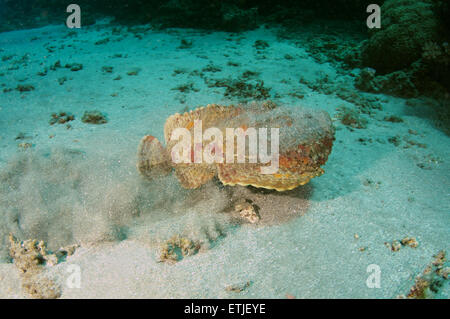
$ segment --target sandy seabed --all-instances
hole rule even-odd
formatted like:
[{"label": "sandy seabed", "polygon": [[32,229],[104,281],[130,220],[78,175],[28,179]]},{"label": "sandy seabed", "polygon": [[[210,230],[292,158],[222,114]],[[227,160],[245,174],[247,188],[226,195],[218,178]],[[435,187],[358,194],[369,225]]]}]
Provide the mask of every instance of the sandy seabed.
[{"label": "sandy seabed", "polygon": [[[21,240],[32,238],[46,241],[50,250],[75,243],[80,245],[72,256],[54,266],[45,266],[45,272],[59,284],[62,298],[284,298],[288,295],[300,298],[392,298],[408,292],[414,281],[440,250],[449,251],[450,235],[450,147],[449,138],[433,125],[426,99],[407,100],[376,94],[382,109],[368,117],[365,129],[350,129],[338,120],[338,108],[355,106],[333,94],[325,94],[306,85],[326,77],[334,83],[352,83],[355,71],[344,73],[329,63],[319,63],[297,42],[277,37],[277,29],[263,28],[238,34],[175,29],[158,31],[146,26],[133,31],[101,22],[71,33],[62,25],[0,34],[1,55],[6,57],[0,64],[0,83],[4,92],[0,94],[0,298],[24,298],[19,273],[9,259],[7,235],[11,232]],[[142,180],[135,168],[137,146],[142,135],[151,134],[162,140],[164,120],[171,114],[211,103],[229,104],[239,102],[234,96],[224,96],[224,88],[207,87],[214,79],[236,78],[249,70],[269,88],[272,100],[289,107],[303,106],[325,110],[335,119],[336,141],[322,176],[295,190],[284,193],[264,192],[241,187],[224,187],[214,181],[194,191],[183,190],[173,175],[153,183]],[[202,242],[202,250],[172,265],[159,260],[161,245],[174,235],[182,235]],[[250,197],[261,209],[261,224],[236,223],[228,212],[233,199]],[[83,112],[97,109],[107,115],[108,123],[97,125],[81,122]],[[377,264],[381,272],[381,288],[369,288],[367,266]],[[417,248],[405,246],[394,252],[384,243],[415,236],[419,244]],[[66,284],[71,264],[81,269],[81,288],[72,288]],[[51,113],[62,111],[72,113],[76,119],[67,123],[50,125]],[[435,296],[449,299],[450,288],[447,281]],[[261,52],[254,45],[258,39],[270,45]],[[382,120],[392,114],[404,122],[394,123]],[[21,92],[15,88],[32,84],[34,90]],[[82,64],[82,70],[74,71],[65,65]],[[246,287],[241,292],[231,291],[228,286]],[[359,92],[360,96],[376,96]]]}]

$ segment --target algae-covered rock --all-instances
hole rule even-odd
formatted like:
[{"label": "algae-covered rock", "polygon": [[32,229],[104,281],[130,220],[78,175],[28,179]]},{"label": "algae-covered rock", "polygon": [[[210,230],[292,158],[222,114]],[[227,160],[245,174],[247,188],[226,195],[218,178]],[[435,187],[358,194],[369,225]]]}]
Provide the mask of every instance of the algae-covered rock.
[{"label": "algae-covered rock", "polygon": [[45,276],[44,272],[46,264],[51,265],[58,263],[58,259],[56,255],[48,252],[45,243],[41,241],[34,240],[18,241],[11,233],[9,237],[10,247],[10,255],[21,276],[23,289],[31,298],[38,299],[54,299],[59,298],[61,294],[59,285],[51,279]]},{"label": "algae-covered rock", "polygon": [[430,0],[388,0],[381,6],[382,18],[382,25],[380,29],[371,29],[369,41],[365,45],[362,50],[362,58],[363,64],[376,69],[378,73],[384,74],[403,69],[412,63],[421,58],[423,45],[428,41],[436,41],[439,37],[439,19],[434,10],[434,1]]}]

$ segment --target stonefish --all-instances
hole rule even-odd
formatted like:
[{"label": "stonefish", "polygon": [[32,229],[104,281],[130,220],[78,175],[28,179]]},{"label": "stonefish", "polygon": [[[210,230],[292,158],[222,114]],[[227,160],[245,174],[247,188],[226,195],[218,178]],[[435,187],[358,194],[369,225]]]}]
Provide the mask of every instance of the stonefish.
[{"label": "stonefish", "polygon": [[164,128],[165,147],[154,137],[150,135],[144,136],[139,144],[137,168],[141,175],[151,180],[167,174],[174,170],[179,181],[184,188],[193,189],[199,187],[217,176],[224,185],[250,185],[255,187],[283,191],[290,190],[307,183],[313,178],[322,175],[325,171],[320,167],[325,164],[332,149],[335,131],[328,112],[300,107],[289,107],[279,106],[270,101],[255,103],[225,106],[212,104],[181,114],[176,113],[167,119]]}]

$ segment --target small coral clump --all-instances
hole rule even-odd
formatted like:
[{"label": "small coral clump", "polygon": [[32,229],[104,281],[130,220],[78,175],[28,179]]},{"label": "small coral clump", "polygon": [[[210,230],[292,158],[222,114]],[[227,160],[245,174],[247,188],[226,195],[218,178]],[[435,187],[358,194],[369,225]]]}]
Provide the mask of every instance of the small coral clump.
[{"label": "small coral clump", "polygon": [[336,64],[346,69],[351,69],[361,66],[361,56],[360,58],[361,45],[365,42],[360,42],[358,38],[348,36],[344,34],[329,34],[325,33],[323,34],[317,34],[313,37],[308,37],[308,42],[306,43],[306,50],[314,59],[320,63],[329,63]]},{"label": "small coral clump", "polygon": [[61,293],[59,285],[53,280],[44,275],[45,266],[54,266],[66,256],[72,255],[78,246],[74,245],[59,249],[54,253],[49,252],[44,241],[31,240],[19,241],[11,234],[9,235],[10,249],[10,256],[13,260],[14,264],[18,269],[22,280],[22,289],[34,299],[55,299],[60,297]]},{"label": "small coral clump", "polygon": [[57,256],[48,253],[44,242],[34,240],[18,241],[11,233],[9,237],[10,245],[10,255],[19,271],[22,279],[22,287],[32,298],[43,299],[54,299],[60,297],[60,293],[59,288],[53,280],[42,276],[45,264],[57,264]]},{"label": "small coral clump", "polygon": [[393,115],[389,116],[384,117],[384,121],[395,123],[400,123],[404,122],[403,119],[397,116]]},{"label": "small coral clump", "polygon": [[254,85],[250,83],[246,83],[242,81],[231,81],[231,85],[227,85],[226,88],[225,96],[234,96],[246,98],[252,98],[258,100],[263,100],[269,98],[270,96],[269,92],[271,88],[264,87],[264,81],[259,81]]},{"label": "small coral clump", "polygon": [[266,41],[262,40],[256,40],[253,45],[253,47],[254,47],[258,50],[263,50],[269,47],[270,46]]},{"label": "small coral clump", "polygon": [[228,79],[210,81],[208,84],[207,82],[208,87],[223,87],[226,89],[224,95],[226,97],[235,97],[239,98],[243,100],[249,99],[260,100],[264,100],[270,98],[270,88],[264,86],[264,82],[258,79],[255,84],[247,82],[245,78],[241,79],[234,80]]},{"label": "small coral clump", "polygon": [[183,237],[176,235],[171,238],[167,241],[163,245],[160,257],[161,262],[175,263],[179,261],[185,257],[190,256],[196,254],[200,250],[201,246],[200,242],[191,240],[191,239]]},{"label": "small coral clump", "polygon": [[81,120],[85,123],[96,124],[103,124],[107,123],[107,120],[105,115],[99,111],[95,110],[93,111],[85,111],[85,112]]},{"label": "small coral clump", "polygon": [[70,71],[75,72],[79,71],[83,69],[83,65],[79,63],[73,63],[71,64],[67,64],[66,63],[65,68],[70,69]]},{"label": "small coral clump", "polygon": [[35,90],[35,87],[32,85],[30,84],[20,85],[21,84],[17,85],[16,90],[22,93],[23,92],[27,92]]},{"label": "small coral clump", "polygon": [[341,122],[343,124],[348,127],[352,128],[363,129],[367,127],[367,120],[361,117],[361,115],[356,111],[352,109],[345,107],[340,107],[339,110],[337,117]]},{"label": "small coral clump", "polygon": [[102,72],[105,73],[113,73],[114,68],[111,66],[103,66],[101,69]]},{"label": "small coral clump", "polygon": [[387,247],[388,247],[393,251],[395,252],[400,250],[401,246],[400,242],[398,240],[394,240],[393,242],[389,244],[390,243],[385,243]]},{"label": "small coral clump", "polygon": [[33,145],[32,143],[24,143],[26,142],[18,144],[18,147],[21,149],[25,150],[30,148],[34,146]]},{"label": "small coral clump", "polygon": [[69,113],[65,112],[60,112],[58,113],[52,113],[51,115],[51,119],[49,120],[49,124],[52,125],[56,124],[56,123],[60,124],[64,124],[68,122],[73,121],[75,118],[75,116]]},{"label": "small coral clump", "polygon": [[240,216],[242,218],[253,224],[258,222],[260,219],[260,217],[255,208],[255,206],[250,203],[246,202],[242,203],[240,203],[235,205],[235,210]]},{"label": "small coral clump", "polygon": [[141,69],[142,68],[136,67],[132,68],[129,72],[128,70],[127,75],[132,76],[136,76],[140,73]]},{"label": "small coral clump", "polygon": [[395,240],[390,243],[389,242],[385,242],[385,246],[395,252],[401,250],[399,249],[403,246],[408,246],[412,248],[417,248],[419,244],[415,237],[406,237],[401,240]]},{"label": "small coral clump", "polygon": [[401,244],[404,246],[408,246],[413,248],[417,248],[418,247],[418,243],[416,239],[413,237],[406,237],[401,240]]},{"label": "small coral clump", "polygon": [[9,237],[10,245],[10,255],[13,260],[15,265],[19,270],[23,274],[27,273],[31,273],[37,270],[39,265],[43,265],[45,262],[44,256],[48,255],[47,254],[44,242],[38,242],[35,240],[28,240],[23,242],[17,241],[15,237],[11,233]]},{"label": "small coral clump", "polygon": [[252,282],[248,281],[246,283],[239,285],[229,285],[225,287],[225,290],[228,292],[232,292],[239,293],[245,290],[250,287],[251,283]]}]

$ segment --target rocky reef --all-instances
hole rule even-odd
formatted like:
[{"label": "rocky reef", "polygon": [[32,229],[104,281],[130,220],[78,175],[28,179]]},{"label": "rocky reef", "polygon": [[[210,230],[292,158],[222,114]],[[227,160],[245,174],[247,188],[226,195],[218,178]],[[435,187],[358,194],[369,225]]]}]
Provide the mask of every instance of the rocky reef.
[{"label": "rocky reef", "polygon": [[381,8],[382,16],[382,27],[379,29],[375,28],[370,30],[369,36],[369,40],[362,51],[363,63],[376,69],[378,73],[384,74],[400,70],[409,66],[421,57],[422,49],[423,44],[429,41],[437,41],[439,37],[439,21],[433,11],[433,1],[429,0],[404,0],[400,1],[394,0],[387,0]]},{"label": "rocky reef", "polygon": [[445,15],[448,11],[448,5],[439,0],[422,0],[418,1],[408,0],[397,1],[393,0],[388,0],[381,6],[382,16],[382,28],[369,30],[369,38],[362,47],[361,52],[362,65],[370,68],[363,71],[356,82],[357,87],[362,90],[375,93],[381,92],[404,97],[413,97],[423,94],[443,97],[450,89],[450,70],[449,43],[450,39]]}]

